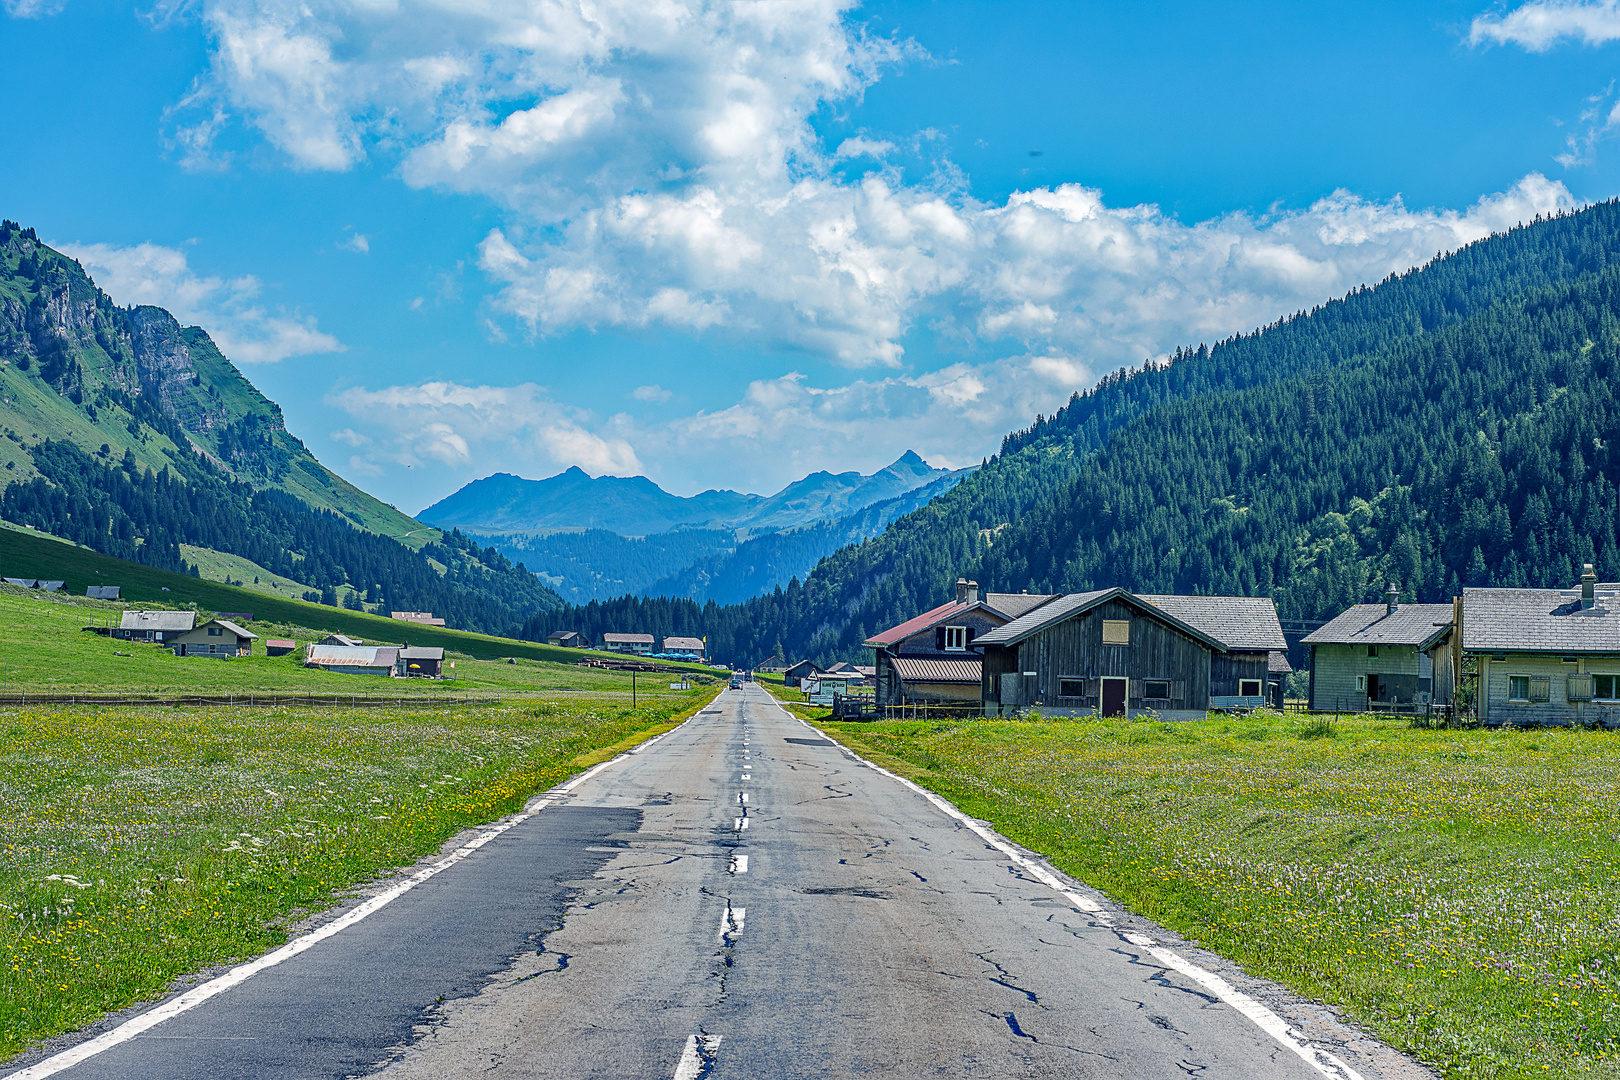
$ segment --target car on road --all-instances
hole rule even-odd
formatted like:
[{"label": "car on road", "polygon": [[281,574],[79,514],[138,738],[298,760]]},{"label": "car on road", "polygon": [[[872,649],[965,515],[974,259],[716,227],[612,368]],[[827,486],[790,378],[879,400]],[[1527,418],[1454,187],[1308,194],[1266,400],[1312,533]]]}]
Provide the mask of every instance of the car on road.
[{"label": "car on road", "polygon": [[741,676],[734,676],[730,682],[730,689],[740,689],[743,684]]}]

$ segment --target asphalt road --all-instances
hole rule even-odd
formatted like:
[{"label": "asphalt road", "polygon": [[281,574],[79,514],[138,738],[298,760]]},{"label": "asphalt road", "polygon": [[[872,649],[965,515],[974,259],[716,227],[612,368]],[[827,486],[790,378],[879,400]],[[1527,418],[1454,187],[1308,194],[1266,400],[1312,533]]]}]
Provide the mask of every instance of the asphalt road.
[{"label": "asphalt road", "polygon": [[549,797],[544,807],[368,916],[188,1010],[56,1073],[37,1063],[26,1075],[73,1078],[380,1077],[390,1080],[457,1078],[583,1078],[1106,1077],[1266,1080],[1427,1075],[1391,1051],[1335,1023],[1321,1010],[1271,1011],[1249,983],[1152,927],[1119,912],[898,779],[860,763],[751,687],[724,693],[714,706],[659,741]]}]

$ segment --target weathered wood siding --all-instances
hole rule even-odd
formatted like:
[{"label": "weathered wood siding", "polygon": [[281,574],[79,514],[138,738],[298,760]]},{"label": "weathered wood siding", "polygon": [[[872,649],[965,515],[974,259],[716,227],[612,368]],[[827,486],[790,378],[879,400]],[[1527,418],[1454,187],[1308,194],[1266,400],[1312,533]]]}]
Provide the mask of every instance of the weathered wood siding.
[{"label": "weathered wood siding", "polygon": [[[1620,705],[1608,701],[1568,701],[1568,677],[1577,674],[1603,674],[1620,675],[1620,657],[1581,657],[1578,663],[1564,663],[1560,656],[1509,653],[1503,661],[1480,657],[1482,694],[1479,705],[1481,722],[1491,725],[1564,725],[1573,723],[1615,726],[1620,723]],[[1508,678],[1516,675],[1547,678],[1549,687],[1548,702],[1513,702],[1508,699]]]},{"label": "weathered wood siding", "polygon": [[1210,697],[1239,696],[1241,680],[1258,680],[1261,685],[1261,693],[1263,697],[1269,669],[1269,653],[1232,652],[1228,653],[1212,653],[1210,660]]},{"label": "weathered wood siding", "polygon": [[[1379,645],[1377,656],[1368,656],[1368,646],[1324,643],[1312,646],[1312,698],[1309,706],[1316,711],[1362,711],[1368,706],[1368,692],[1358,688],[1358,676],[1410,676],[1419,679],[1419,690],[1423,689],[1422,679],[1430,678],[1428,656],[1411,645]],[[1433,693],[1431,684],[1427,692]]]},{"label": "weathered wood siding", "polygon": [[[1174,628],[1116,599],[1040,631],[1018,645],[1015,663],[997,669],[1037,673],[1033,681],[1038,703],[1062,709],[1101,708],[1101,677],[1128,678],[1127,709],[1149,708],[1174,711],[1207,709],[1210,696],[1210,649]],[[1102,644],[1102,622],[1127,619],[1130,623],[1130,644],[1121,646]],[[1145,699],[1143,682],[1150,680],[1170,682],[1171,698]],[[1078,696],[1060,694],[1060,681],[1068,679],[1085,680],[1085,693]],[[1264,679],[1265,655],[1260,654],[1260,677]]]}]

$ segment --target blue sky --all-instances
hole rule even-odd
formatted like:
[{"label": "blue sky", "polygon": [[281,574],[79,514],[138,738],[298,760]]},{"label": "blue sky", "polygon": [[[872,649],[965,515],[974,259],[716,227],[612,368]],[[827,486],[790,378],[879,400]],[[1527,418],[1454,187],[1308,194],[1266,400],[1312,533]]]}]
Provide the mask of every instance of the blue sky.
[{"label": "blue sky", "polygon": [[768,492],[814,468],[871,470],[914,448],[937,465],[965,465],[1105,371],[1254,326],[1548,209],[1612,197],[1620,188],[1620,14],[1613,3],[1413,4],[766,3],[605,2],[592,6],[483,0],[140,0],[133,6],[77,0],[2,0],[0,211],[74,253],[119,302],[159,302],[212,332],[325,462],[410,512],[494,470],[543,477],[575,463],[594,473],[643,473],[681,494],[713,486]]}]

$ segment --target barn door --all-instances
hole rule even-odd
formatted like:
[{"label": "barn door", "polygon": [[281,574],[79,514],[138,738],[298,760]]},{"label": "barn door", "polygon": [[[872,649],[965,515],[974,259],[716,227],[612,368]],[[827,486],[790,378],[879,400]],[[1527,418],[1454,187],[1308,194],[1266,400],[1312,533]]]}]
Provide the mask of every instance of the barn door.
[{"label": "barn door", "polygon": [[1127,678],[1102,678],[1102,715],[1107,716],[1123,716],[1126,711]]},{"label": "barn door", "polygon": [[1016,706],[1021,704],[1021,689],[1022,675],[1018,672],[1005,672],[1000,674],[1000,704],[1004,706]]}]

